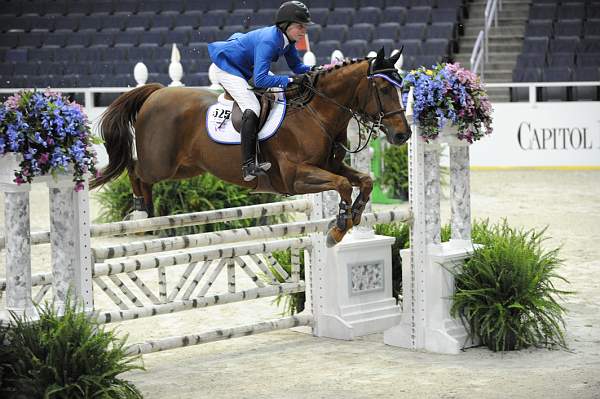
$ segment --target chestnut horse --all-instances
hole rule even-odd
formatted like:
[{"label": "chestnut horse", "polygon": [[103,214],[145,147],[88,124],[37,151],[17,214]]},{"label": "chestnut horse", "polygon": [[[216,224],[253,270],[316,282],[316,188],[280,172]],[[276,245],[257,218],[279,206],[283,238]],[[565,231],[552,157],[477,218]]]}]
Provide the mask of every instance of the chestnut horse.
[{"label": "chestnut horse", "polygon": [[[273,165],[267,174],[273,192],[292,195],[336,190],[341,195],[340,210],[335,223],[329,231],[327,241],[329,246],[337,244],[352,226],[359,224],[361,216],[372,189],[372,180],[369,175],[355,170],[342,162],[346,153],[347,127],[352,116],[370,124],[372,129],[382,130],[391,144],[401,145],[409,139],[410,131],[397,89],[401,79],[394,65],[401,53],[386,59],[382,48],[376,57],[347,61],[342,65],[312,73],[305,89],[312,94],[305,103],[295,109],[289,109],[277,134],[260,144],[261,155]],[[90,186],[94,188],[116,178],[127,168],[134,195],[142,199],[149,216],[153,214],[152,185],[163,180],[188,178],[208,172],[225,181],[256,190],[257,181],[244,182],[241,173],[241,153],[239,145],[221,145],[208,137],[205,116],[208,108],[217,101],[217,95],[209,90],[188,88],[166,88],[159,84],[148,84],[123,94],[110,105],[101,118],[101,132],[110,161],[100,177],[92,180]],[[137,161],[132,158],[132,126],[135,130]],[[360,193],[352,204],[353,185],[359,187]]]}]

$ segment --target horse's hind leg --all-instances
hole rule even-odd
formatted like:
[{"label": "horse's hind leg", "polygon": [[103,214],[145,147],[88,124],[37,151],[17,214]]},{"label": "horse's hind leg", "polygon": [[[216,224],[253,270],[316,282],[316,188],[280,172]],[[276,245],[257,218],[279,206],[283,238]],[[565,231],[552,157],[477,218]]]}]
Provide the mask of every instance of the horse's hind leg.
[{"label": "horse's hind leg", "polygon": [[134,208],[132,213],[133,219],[137,218],[133,215],[137,212],[145,212],[149,218],[154,216],[154,211],[152,193],[152,184],[144,183],[135,172],[135,166],[131,165],[128,169],[128,174],[134,197]]}]

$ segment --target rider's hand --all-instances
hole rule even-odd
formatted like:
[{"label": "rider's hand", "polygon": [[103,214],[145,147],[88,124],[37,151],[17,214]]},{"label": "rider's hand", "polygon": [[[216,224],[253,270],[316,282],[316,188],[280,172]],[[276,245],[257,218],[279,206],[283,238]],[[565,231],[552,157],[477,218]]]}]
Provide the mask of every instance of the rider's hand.
[{"label": "rider's hand", "polygon": [[314,71],[318,72],[324,69],[325,68],[321,65],[313,65],[315,66],[311,66],[310,69],[311,72],[316,72]]},{"label": "rider's hand", "polygon": [[290,86],[291,85],[302,87],[307,86],[309,81],[307,76],[303,74],[301,75],[297,75],[291,78]]}]

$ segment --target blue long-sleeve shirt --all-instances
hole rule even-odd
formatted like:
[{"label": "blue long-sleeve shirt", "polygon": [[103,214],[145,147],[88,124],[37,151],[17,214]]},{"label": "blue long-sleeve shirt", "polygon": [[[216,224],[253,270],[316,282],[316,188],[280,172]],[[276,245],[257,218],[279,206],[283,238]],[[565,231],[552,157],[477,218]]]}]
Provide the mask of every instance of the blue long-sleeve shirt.
[{"label": "blue long-sleeve shirt", "polygon": [[257,29],[244,34],[236,33],[225,41],[219,41],[209,44],[208,49],[209,55],[213,63],[223,70],[246,80],[253,78],[255,86],[260,88],[277,87],[286,88],[289,82],[289,75],[269,75],[268,73],[272,62],[276,62],[281,55],[285,56],[288,65],[294,73],[299,74],[309,71],[310,67],[303,63],[293,43],[286,44],[282,32],[275,25],[263,28]]}]

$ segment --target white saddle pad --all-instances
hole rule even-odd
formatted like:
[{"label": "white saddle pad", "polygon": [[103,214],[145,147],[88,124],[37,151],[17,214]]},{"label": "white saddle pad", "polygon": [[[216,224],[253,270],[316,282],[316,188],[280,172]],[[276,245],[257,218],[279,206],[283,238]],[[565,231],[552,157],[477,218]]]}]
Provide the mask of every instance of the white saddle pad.
[{"label": "white saddle pad", "polygon": [[[206,124],[209,137],[216,142],[223,144],[240,144],[240,133],[235,129],[231,120],[231,113],[234,102],[225,98],[223,93],[218,98],[218,102],[209,107],[206,118]],[[259,141],[266,140],[275,134],[280,126],[285,116],[286,108],[286,101],[284,93],[276,93],[276,99],[272,105],[270,112],[265,123],[259,132],[258,137]]]}]

